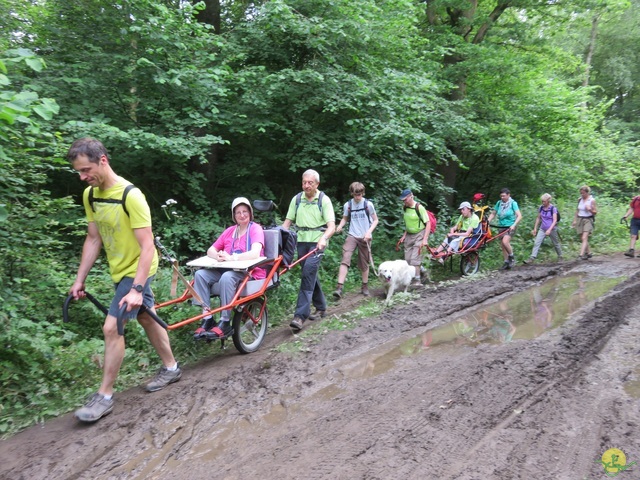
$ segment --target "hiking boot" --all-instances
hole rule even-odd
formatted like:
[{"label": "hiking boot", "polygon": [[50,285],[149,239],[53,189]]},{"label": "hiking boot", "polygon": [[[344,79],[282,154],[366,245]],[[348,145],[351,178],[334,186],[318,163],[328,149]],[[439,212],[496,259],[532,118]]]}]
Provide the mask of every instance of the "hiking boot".
[{"label": "hiking boot", "polygon": [[343,287],[339,285],[333,293],[333,297],[336,299],[341,299],[343,294]]},{"label": "hiking boot", "polygon": [[623,254],[628,257],[634,258],[635,254],[634,249],[629,249],[628,251]]},{"label": "hiking boot", "polygon": [[365,296],[370,296],[370,292],[369,291],[368,286],[369,285],[363,284],[361,290],[361,294]]},{"label": "hiking boot", "polygon": [[586,255],[580,255],[578,258],[582,260],[588,260],[590,258],[589,255],[585,254]]},{"label": "hiking boot", "polygon": [[591,253],[587,253],[586,256],[588,259],[592,258],[593,256],[593,254]]},{"label": "hiking boot", "polygon": [[420,278],[418,277],[413,277],[413,278],[411,281],[410,286],[414,287],[418,287],[422,286],[422,283]]},{"label": "hiking boot", "polygon": [[210,339],[208,340],[224,339],[233,335],[234,331],[229,321],[220,321],[218,325],[210,329],[204,333],[205,338]]},{"label": "hiking boot", "polygon": [[294,316],[294,317],[290,323],[289,326],[296,332],[301,330],[305,321],[306,320],[301,317],[297,316]]},{"label": "hiking boot", "polygon": [[154,379],[145,386],[146,392],[154,392],[164,388],[165,387],[170,384],[178,381],[181,377],[182,372],[178,363],[176,371],[170,371],[164,366],[160,368]]},{"label": "hiking boot", "polygon": [[530,257],[529,259],[523,261],[524,264],[531,264],[535,262],[535,258],[534,257]]},{"label": "hiking boot", "polygon": [[308,319],[312,321],[318,320],[319,319],[323,319],[326,315],[326,310],[320,310],[316,309],[316,310],[314,313],[314,314],[309,315]]},{"label": "hiking boot", "polygon": [[206,319],[203,319],[200,326],[194,333],[194,339],[206,338],[205,337],[205,333],[209,330],[215,325],[215,321],[213,317],[210,317]]},{"label": "hiking boot", "polygon": [[113,410],[114,403],[113,399],[106,400],[103,394],[96,393],[91,396],[86,404],[75,412],[75,417],[84,422],[94,422],[107,415]]},{"label": "hiking boot", "polygon": [[506,270],[511,269],[511,265],[510,262],[507,261],[506,260],[500,268],[500,270]]},{"label": "hiking boot", "polygon": [[509,256],[507,261],[508,261],[510,267],[516,266],[515,265],[516,263],[515,258],[514,256]]}]

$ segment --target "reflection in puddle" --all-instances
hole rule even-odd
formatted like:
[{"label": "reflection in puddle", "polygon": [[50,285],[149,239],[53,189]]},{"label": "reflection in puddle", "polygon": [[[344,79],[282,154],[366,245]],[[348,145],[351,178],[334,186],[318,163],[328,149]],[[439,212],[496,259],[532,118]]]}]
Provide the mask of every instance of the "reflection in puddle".
[{"label": "reflection in puddle", "polygon": [[[624,383],[624,389],[627,394],[633,398],[640,399],[640,380],[631,380],[633,381],[628,381]],[[635,376],[636,378],[640,377],[640,367],[635,368]]]},{"label": "reflection in puddle", "polygon": [[393,368],[396,359],[405,356],[417,354],[433,348],[448,349],[439,351],[448,355],[462,353],[460,346],[475,346],[479,344],[500,344],[518,340],[532,339],[566,322],[570,315],[586,304],[603,295],[623,281],[625,277],[609,278],[587,278],[584,274],[565,277],[556,277],[540,285],[510,296],[504,300],[472,311],[445,325],[427,331],[406,341],[382,355],[361,358],[359,362],[351,365],[345,373],[349,376],[366,377],[375,376]]}]

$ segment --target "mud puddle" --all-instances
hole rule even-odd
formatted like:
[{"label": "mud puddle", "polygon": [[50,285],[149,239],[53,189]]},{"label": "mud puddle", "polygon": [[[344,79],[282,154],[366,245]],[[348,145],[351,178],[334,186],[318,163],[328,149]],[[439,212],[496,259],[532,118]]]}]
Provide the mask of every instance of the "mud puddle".
[{"label": "mud puddle", "polygon": [[[393,346],[385,352],[369,352],[362,357],[350,360],[350,364],[341,370],[344,375],[351,378],[365,378],[379,375],[395,368],[397,361],[403,357],[429,352],[440,355],[453,356],[461,353],[461,348],[489,344],[497,345],[517,340],[530,340],[562,325],[569,319],[571,315],[590,302],[604,295],[627,277],[597,277],[584,274],[576,274],[562,277],[555,277],[539,285],[512,295],[500,301],[479,307],[442,326],[427,330],[411,338]],[[640,388],[631,382],[629,388]]]}]

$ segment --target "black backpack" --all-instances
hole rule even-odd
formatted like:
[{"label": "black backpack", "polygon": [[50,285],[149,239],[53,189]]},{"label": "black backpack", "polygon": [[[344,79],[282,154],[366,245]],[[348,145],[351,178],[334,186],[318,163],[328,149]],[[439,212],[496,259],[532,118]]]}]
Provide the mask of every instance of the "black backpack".
[{"label": "black backpack", "polygon": [[286,230],[279,226],[277,226],[272,228],[280,232],[279,241],[279,253],[283,258],[283,264],[287,266],[291,265],[293,261],[296,252],[297,240],[297,235],[295,231],[291,230]]}]

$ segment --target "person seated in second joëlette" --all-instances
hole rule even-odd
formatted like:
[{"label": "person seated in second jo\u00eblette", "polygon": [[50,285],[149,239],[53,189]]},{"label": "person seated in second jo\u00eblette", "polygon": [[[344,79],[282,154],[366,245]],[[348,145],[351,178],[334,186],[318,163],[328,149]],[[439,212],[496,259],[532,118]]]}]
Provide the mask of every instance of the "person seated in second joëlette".
[{"label": "person seated in second jo\u00eblette", "polygon": [[456,222],[449,232],[447,237],[444,240],[437,248],[434,256],[440,264],[444,264],[444,260],[442,256],[437,256],[446,250],[447,253],[457,252],[463,239],[468,237],[477,231],[480,221],[478,216],[473,214],[472,205],[468,202],[462,202],[459,207],[461,214]]},{"label": "person seated in second jo\u00eblette", "polygon": [[[231,211],[235,224],[224,231],[207,251],[207,255],[215,260],[220,262],[256,259],[264,255],[264,233],[262,227],[253,221],[253,210],[248,199],[239,196],[232,203]],[[220,301],[222,306],[229,304],[235,295],[239,284],[244,278],[244,273],[231,270],[204,268],[196,271],[194,278],[194,289],[202,301],[203,313],[211,310],[211,292],[216,283],[220,282]],[[220,317],[220,321],[217,326],[211,314],[204,317],[201,326],[194,332],[194,337],[215,339],[228,337],[233,333],[230,321],[231,310],[222,310]],[[263,268],[257,267],[251,271],[252,278],[257,280],[266,278],[266,272]]]}]

